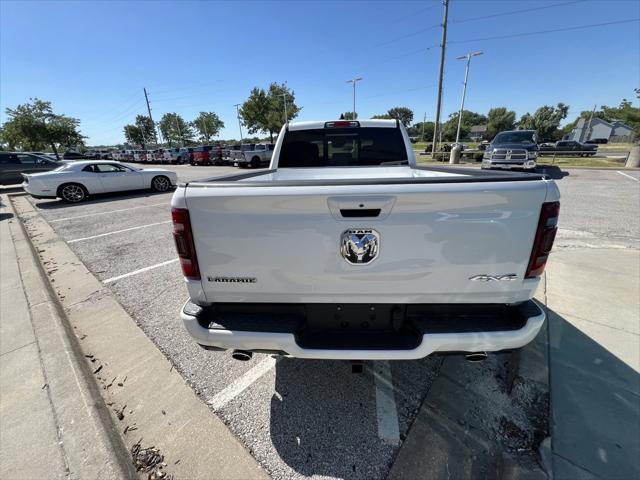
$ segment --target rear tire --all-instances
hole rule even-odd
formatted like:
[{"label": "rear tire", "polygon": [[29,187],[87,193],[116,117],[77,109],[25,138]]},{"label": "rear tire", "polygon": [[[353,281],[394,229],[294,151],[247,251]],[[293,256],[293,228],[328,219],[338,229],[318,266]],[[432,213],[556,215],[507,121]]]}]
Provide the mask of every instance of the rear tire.
[{"label": "rear tire", "polygon": [[251,161],[251,167],[254,168],[260,168],[260,161],[259,157],[253,157]]},{"label": "rear tire", "polygon": [[83,185],[76,183],[69,183],[61,185],[58,189],[57,196],[67,203],[77,203],[85,200],[88,195],[88,191]]},{"label": "rear tire", "polygon": [[171,186],[171,183],[168,177],[164,176],[157,176],[152,179],[151,186],[152,189],[157,192],[165,192],[169,190]]}]

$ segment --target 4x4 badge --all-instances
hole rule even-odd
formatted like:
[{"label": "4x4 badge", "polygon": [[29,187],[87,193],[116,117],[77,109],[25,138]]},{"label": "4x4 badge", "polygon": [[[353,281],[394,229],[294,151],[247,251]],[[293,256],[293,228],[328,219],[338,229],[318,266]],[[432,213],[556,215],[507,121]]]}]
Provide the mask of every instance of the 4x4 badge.
[{"label": "4x4 badge", "polygon": [[468,280],[475,281],[487,282],[494,281],[513,281],[517,279],[517,274],[506,274],[492,275],[482,274],[480,275],[476,275],[468,278],[470,279]]}]

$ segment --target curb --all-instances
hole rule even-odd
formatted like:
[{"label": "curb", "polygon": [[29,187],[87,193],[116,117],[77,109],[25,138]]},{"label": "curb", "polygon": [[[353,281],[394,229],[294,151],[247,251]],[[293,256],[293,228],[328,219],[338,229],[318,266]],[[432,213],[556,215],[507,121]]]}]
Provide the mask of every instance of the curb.
[{"label": "curb", "polygon": [[91,273],[25,197],[14,197],[11,202],[43,266],[78,342],[104,403],[112,410],[111,417],[118,429],[118,433],[127,448],[135,452],[152,447],[151,453],[161,455],[146,473],[172,475],[176,478],[239,479],[267,479],[267,475],[257,462],[217,416],[198,398],[191,388],[117,301],[109,289],[102,285]]},{"label": "curb", "polygon": [[24,225],[18,219],[10,200],[8,206],[17,221],[9,223],[9,230],[14,242],[16,258],[30,311],[31,322],[40,354],[48,392],[53,410],[69,478],[134,479],[138,476],[130,461],[130,457],[114,423],[111,418],[80,349],[79,344],[50,284],[24,229]]},{"label": "curb", "polygon": [[[543,392],[549,391],[546,328],[533,341],[509,359],[509,365],[499,383],[488,377],[482,366],[488,362],[503,363],[508,355],[494,355],[476,366],[465,361],[461,355],[445,357],[438,376],[432,385],[413,423],[388,475],[389,480],[445,478],[465,479],[488,478],[503,480],[548,480],[548,475],[532,457],[539,455],[534,449],[525,458],[508,449],[495,437],[502,426],[496,420],[500,417],[513,425],[513,431],[517,433],[517,425],[512,423],[508,413],[508,402],[512,402],[515,394],[510,394],[514,379],[519,385],[528,384]],[[492,385],[501,387],[499,393],[493,389]],[[483,377],[482,384],[476,381]]]}]

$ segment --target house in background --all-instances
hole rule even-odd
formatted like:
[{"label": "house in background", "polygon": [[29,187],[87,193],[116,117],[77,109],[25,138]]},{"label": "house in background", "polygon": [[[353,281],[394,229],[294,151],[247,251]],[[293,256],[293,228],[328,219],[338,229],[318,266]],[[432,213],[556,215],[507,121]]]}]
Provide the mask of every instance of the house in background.
[{"label": "house in background", "polygon": [[571,140],[581,142],[597,139],[605,139],[609,142],[613,143],[620,142],[632,142],[635,136],[633,130],[628,126],[619,121],[608,122],[599,118],[593,118],[590,123],[588,119],[580,118],[575,127],[570,134],[566,136],[565,140]]},{"label": "house in background", "polygon": [[485,125],[474,125],[476,126],[472,126],[469,134],[469,138],[473,141],[475,142],[484,140],[483,139],[483,138],[487,131],[487,126]]}]

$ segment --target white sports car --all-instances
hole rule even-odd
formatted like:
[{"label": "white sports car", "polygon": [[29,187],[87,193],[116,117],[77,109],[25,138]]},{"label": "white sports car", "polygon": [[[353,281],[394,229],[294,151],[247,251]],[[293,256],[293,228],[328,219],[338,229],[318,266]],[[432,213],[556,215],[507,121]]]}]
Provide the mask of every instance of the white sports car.
[{"label": "white sports car", "polygon": [[61,197],[65,202],[75,203],[84,200],[88,195],[129,190],[151,189],[160,192],[165,192],[177,185],[177,173],[164,169],[146,169],[136,168],[113,161],[94,160],[92,161],[78,161],[66,164],[52,171],[34,174],[23,174],[24,180],[22,184],[23,189],[35,198],[52,198]]}]

